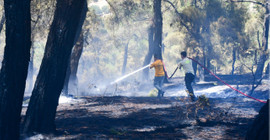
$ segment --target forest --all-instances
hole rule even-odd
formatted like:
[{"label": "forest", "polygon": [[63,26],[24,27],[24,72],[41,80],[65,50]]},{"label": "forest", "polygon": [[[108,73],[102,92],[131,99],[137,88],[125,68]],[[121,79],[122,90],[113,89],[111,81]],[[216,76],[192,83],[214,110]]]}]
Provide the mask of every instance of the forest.
[{"label": "forest", "polygon": [[[269,72],[269,38],[270,0],[45,0],[0,0],[0,62],[0,127],[0,140],[76,139],[226,139],[269,140],[269,89],[270,85]],[[194,100],[190,100],[191,93],[187,84],[187,75],[185,67],[181,68],[179,64],[184,60],[181,52],[186,52],[192,66],[194,79],[190,83],[194,89]],[[161,86],[162,90],[156,86],[158,68],[150,69],[157,60],[161,60],[164,80]]]}]

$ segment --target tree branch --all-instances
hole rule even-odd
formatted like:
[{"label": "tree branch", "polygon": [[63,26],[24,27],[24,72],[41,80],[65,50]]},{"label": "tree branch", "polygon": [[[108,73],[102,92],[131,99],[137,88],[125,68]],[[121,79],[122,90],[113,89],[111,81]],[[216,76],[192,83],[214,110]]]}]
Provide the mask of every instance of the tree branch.
[{"label": "tree branch", "polygon": [[106,2],[107,2],[114,13],[116,18],[116,21],[119,21],[119,18],[115,8],[112,4],[113,3],[109,2],[109,0],[106,0]]},{"label": "tree branch", "polygon": [[174,5],[173,3],[168,0],[164,0],[164,1],[169,3],[174,9],[177,14],[180,15],[180,14],[177,9]]},{"label": "tree branch", "polygon": [[242,2],[253,3],[261,6],[266,7],[266,5],[260,2],[247,0],[227,0],[227,2]]}]

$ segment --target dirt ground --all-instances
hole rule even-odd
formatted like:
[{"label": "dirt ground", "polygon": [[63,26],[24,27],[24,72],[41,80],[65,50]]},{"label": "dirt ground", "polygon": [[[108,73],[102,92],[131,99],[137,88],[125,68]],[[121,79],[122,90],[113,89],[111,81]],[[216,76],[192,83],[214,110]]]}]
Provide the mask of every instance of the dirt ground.
[{"label": "dirt ground", "polygon": [[264,104],[245,98],[201,98],[195,102],[191,102],[187,97],[165,97],[161,98],[153,97],[135,97],[113,96],[109,97],[97,96],[95,97],[84,97],[77,99],[70,103],[59,104],[57,112],[56,123],[58,134],[57,136],[47,136],[37,135],[28,139],[55,139],[59,140],[80,139],[194,139],[198,140],[205,139],[244,139],[247,131],[253,121],[259,110]]}]

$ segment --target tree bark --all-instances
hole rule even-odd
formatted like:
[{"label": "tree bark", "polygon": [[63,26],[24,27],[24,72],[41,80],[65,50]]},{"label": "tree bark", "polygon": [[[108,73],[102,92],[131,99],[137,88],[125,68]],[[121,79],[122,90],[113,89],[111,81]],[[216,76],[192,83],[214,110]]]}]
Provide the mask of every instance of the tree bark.
[{"label": "tree bark", "polygon": [[[206,46],[204,46],[202,47],[203,51],[203,64],[206,68],[207,66],[206,67],[207,64],[207,58],[206,54],[207,54],[206,50]],[[204,76],[208,74],[209,73],[205,68],[204,71],[203,76],[204,74]]]},{"label": "tree bark", "polygon": [[79,61],[83,51],[84,40],[84,36],[82,31],[80,35],[80,36],[74,48],[73,49],[70,59],[70,63],[67,70],[66,75],[65,81],[64,88],[63,90],[65,95],[68,95],[69,91],[69,84],[76,85],[77,85],[77,72],[79,64]]},{"label": "tree bark", "polygon": [[57,0],[56,10],[54,15],[54,19],[50,29],[44,55],[42,62],[32,94],[24,122],[24,132],[28,134],[32,134],[35,132],[47,134],[55,132],[55,120],[56,110],[58,105],[58,101],[61,91],[63,87],[70,56],[76,37],[81,31],[82,24],[85,18],[87,10],[87,4],[86,0]]},{"label": "tree bark", "polygon": [[124,58],[122,69],[122,74],[123,76],[126,72],[126,68],[128,56],[128,49],[129,41],[128,41],[125,47]]},{"label": "tree bark", "polygon": [[[143,66],[145,66],[149,64],[150,64],[154,51],[153,40],[153,36],[154,28],[152,24],[149,28],[148,33],[148,52],[146,56],[145,57],[144,61]],[[149,69],[144,69],[143,72],[143,79],[148,80],[149,80]]]},{"label": "tree bark", "polygon": [[[163,60],[162,55],[162,34],[163,20],[162,16],[161,7],[162,0],[154,0],[154,31],[153,38],[154,54],[154,58],[155,56],[158,60],[159,59]],[[165,67],[164,65],[165,76],[164,83],[168,83],[167,72],[165,71]]]},{"label": "tree bark", "polygon": [[268,79],[269,77],[269,72],[270,66],[269,65],[270,63],[267,64],[267,65],[265,74],[268,75]]},{"label": "tree bark", "polygon": [[269,29],[270,12],[270,0],[267,0],[266,2],[265,9],[266,7],[266,12],[264,18],[264,26],[262,42],[262,52],[258,62],[257,68],[255,74],[256,79],[258,79],[262,78],[264,68],[266,60],[268,59],[268,55],[270,54],[267,53],[268,47]]},{"label": "tree bark", "polygon": [[26,80],[28,67],[28,63],[30,58],[31,34],[31,28],[30,5],[30,0],[4,0],[4,5],[6,21],[6,44],[4,52],[4,58],[2,62],[2,66],[0,74],[0,140],[19,140],[20,124],[21,118],[20,118]]},{"label": "tree bark", "polygon": [[267,100],[267,103],[260,109],[259,113],[256,117],[251,127],[248,131],[246,135],[246,140],[269,140],[269,100]]},{"label": "tree bark", "polygon": [[153,22],[154,26],[153,38],[154,52],[154,56],[157,57],[157,58],[162,60],[162,19],[161,4],[161,0],[154,0],[154,24]]}]

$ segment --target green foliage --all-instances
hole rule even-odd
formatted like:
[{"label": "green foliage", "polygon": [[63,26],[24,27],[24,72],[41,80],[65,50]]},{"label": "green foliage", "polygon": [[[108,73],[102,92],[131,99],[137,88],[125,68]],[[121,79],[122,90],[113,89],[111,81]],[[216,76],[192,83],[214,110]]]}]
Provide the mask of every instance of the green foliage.
[{"label": "green foliage", "polygon": [[[242,65],[244,64],[251,67],[254,62],[254,57],[255,53],[259,54],[260,50],[258,40],[258,38],[261,43],[263,27],[262,23],[265,10],[259,6],[248,3],[231,3],[220,0],[201,0],[197,1],[193,0],[171,0],[180,14],[180,16],[176,14],[174,9],[167,3],[164,0],[162,4],[163,20],[163,34],[164,52],[163,56],[165,65],[169,75],[173,72],[180,59],[180,51],[187,50],[190,57],[196,57],[202,62],[205,53],[212,67],[215,67],[219,73],[226,74],[230,73],[232,62],[232,51],[237,48],[237,60],[235,64],[236,72],[240,74],[249,72],[249,70]],[[153,14],[153,0],[92,0],[88,2],[89,8],[86,20],[83,27],[83,31],[85,39],[84,50],[80,61],[79,72],[81,79],[85,78],[85,82],[90,78],[93,80],[104,78],[110,78],[114,79],[121,75],[124,55],[124,48],[128,43],[127,73],[139,68],[143,65],[143,61],[148,49],[148,35],[147,30],[152,22]],[[55,7],[55,0],[43,1],[33,0],[31,9],[32,15],[32,40],[34,51],[34,65],[36,70],[38,69],[42,59],[49,29],[52,20]],[[3,31],[0,35],[0,60],[4,50],[5,35]],[[0,12],[4,3],[0,0]],[[182,76],[183,73],[176,72],[176,76]],[[1,11],[0,16],[3,16]],[[139,77],[139,74],[134,77]],[[264,2],[262,0],[257,1]]]},{"label": "green foliage", "polygon": [[187,6],[182,12],[183,15],[181,20],[188,26],[188,30],[187,34],[185,38],[185,43],[190,53],[195,53],[195,56],[204,57],[203,52],[205,52],[210,63],[213,60],[220,64],[214,67],[224,69],[226,68],[227,72],[224,71],[222,72],[229,73],[228,65],[231,65],[232,61],[232,51],[236,49],[237,53],[237,59],[240,59],[245,56],[252,53],[252,43],[249,36],[245,33],[246,24],[249,19],[249,14],[247,8],[249,5],[238,4],[234,3],[223,3],[218,0],[205,0],[204,5],[199,8],[192,6]]},{"label": "green foliage", "polygon": [[[232,54],[233,50],[236,50],[237,55],[237,59],[241,59],[242,57],[240,56],[247,56],[249,50],[252,45],[250,43],[250,39],[247,34],[246,36],[245,29],[246,28],[245,24],[248,19],[248,16],[247,9],[241,6],[240,7],[234,4],[235,3],[231,3],[225,6],[226,14],[220,17],[219,17],[217,21],[213,22],[210,27],[212,32],[212,39],[214,47],[214,51],[217,55],[213,58],[217,61],[223,66],[222,69],[225,69],[225,66],[227,71],[222,72],[229,73],[231,69],[231,67],[227,68],[232,62]],[[236,67],[240,66],[237,61],[236,63]],[[224,60],[222,61],[218,61],[220,60]]]},{"label": "green foliage", "polygon": [[183,21],[190,26],[191,26],[190,28],[196,32],[199,32],[200,29],[203,24],[204,20],[206,16],[206,14],[199,9],[191,6],[190,6],[186,8],[185,8],[182,13],[183,15]]}]

